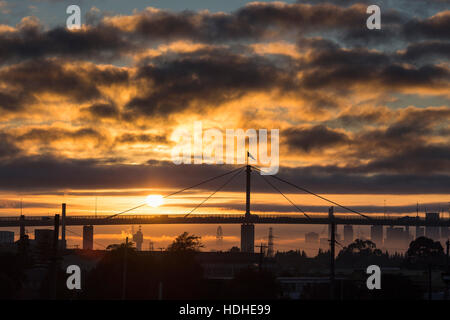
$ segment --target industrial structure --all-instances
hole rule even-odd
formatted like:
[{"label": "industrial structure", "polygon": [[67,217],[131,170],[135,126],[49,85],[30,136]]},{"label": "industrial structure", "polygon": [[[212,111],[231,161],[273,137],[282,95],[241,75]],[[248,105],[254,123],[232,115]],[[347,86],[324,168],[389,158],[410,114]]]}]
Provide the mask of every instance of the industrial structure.
[{"label": "industrial structure", "polygon": [[133,240],[136,244],[136,250],[138,251],[142,251],[142,246],[144,239],[143,234],[141,230],[141,226],[140,225],[138,231],[134,234],[133,234],[132,238]]}]

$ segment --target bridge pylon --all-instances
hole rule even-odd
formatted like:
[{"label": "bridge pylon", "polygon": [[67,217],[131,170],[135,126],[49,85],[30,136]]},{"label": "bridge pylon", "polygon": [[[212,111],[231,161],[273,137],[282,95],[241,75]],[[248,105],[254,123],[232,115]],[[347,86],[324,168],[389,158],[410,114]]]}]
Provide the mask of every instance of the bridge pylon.
[{"label": "bridge pylon", "polygon": [[255,226],[251,221],[250,204],[251,182],[251,167],[248,163],[248,151],[247,154],[246,178],[246,209],[244,222],[241,226],[241,252],[249,252],[254,253],[254,242]]}]

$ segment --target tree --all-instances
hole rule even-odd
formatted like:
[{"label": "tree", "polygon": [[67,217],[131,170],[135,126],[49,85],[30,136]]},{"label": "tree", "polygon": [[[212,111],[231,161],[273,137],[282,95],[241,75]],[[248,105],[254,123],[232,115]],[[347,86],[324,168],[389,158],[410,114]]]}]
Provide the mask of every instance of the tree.
[{"label": "tree", "polygon": [[175,239],[172,244],[169,245],[167,250],[171,252],[176,252],[195,251],[199,251],[199,249],[205,246],[200,242],[201,236],[191,235],[187,232],[184,232]]},{"label": "tree", "polygon": [[342,249],[339,253],[336,261],[338,266],[353,267],[361,267],[366,266],[372,264],[379,264],[383,261],[389,257],[383,255],[381,250],[377,249],[375,243],[369,240],[356,239],[356,240],[347,246]]},{"label": "tree", "polygon": [[419,237],[410,243],[409,247],[406,253],[406,258],[408,262],[416,265],[423,264],[438,264],[443,261],[444,253],[444,249],[439,241],[435,241],[429,238],[425,237]]},{"label": "tree", "polygon": [[411,242],[408,249],[406,253],[407,257],[429,257],[440,256],[444,254],[443,248],[439,241],[435,241],[429,238],[424,237],[420,237],[415,240]]},{"label": "tree", "polygon": [[375,243],[369,240],[365,240],[357,239],[355,241],[350,244],[341,251],[342,254],[362,255],[366,256],[376,254],[374,255],[379,255],[381,254],[381,250],[377,249]]}]

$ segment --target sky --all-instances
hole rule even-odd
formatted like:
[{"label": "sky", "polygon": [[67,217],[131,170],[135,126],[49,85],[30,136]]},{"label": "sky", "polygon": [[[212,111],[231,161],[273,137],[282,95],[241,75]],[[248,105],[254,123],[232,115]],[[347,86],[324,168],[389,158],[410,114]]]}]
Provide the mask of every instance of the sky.
[{"label": "sky", "polygon": [[[450,4],[448,0],[409,1],[305,0],[282,2],[260,2],[201,0],[193,1],[110,1],[0,0],[0,215],[52,215],[59,212],[62,202],[67,202],[69,214],[113,214],[143,203],[148,194],[164,195],[236,168],[230,164],[174,164],[171,155],[176,130],[193,131],[194,121],[201,121],[204,129],[279,129],[279,176],[364,213],[415,215],[418,202],[420,210],[448,212],[450,184],[450,89]],[[244,176],[240,175],[198,209],[196,213],[242,213],[245,209]],[[224,183],[224,179],[167,199],[158,209],[144,206],[129,214],[186,213]],[[252,188],[252,212],[257,213],[300,213],[254,173]],[[299,207],[310,213],[325,213],[329,204],[281,184],[275,183]],[[155,246],[165,246],[182,230],[176,226],[143,230],[154,237]],[[283,225],[277,233],[287,235],[276,240],[283,249],[297,248],[293,240],[304,237],[307,227],[294,231]],[[375,3],[381,7],[381,30],[370,30],[366,27],[367,7]],[[95,233],[102,245],[122,240],[128,229],[112,228]],[[81,30],[68,30],[66,7],[71,4],[81,6]],[[195,226],[186,231],[201,234],[208,243],[207,249],[214,248],[215,228]],[[230,237],[230,245],[238,245],[238,229],[224,230]],[[262,240],[268,231],[266,226],[258,231]]]}]

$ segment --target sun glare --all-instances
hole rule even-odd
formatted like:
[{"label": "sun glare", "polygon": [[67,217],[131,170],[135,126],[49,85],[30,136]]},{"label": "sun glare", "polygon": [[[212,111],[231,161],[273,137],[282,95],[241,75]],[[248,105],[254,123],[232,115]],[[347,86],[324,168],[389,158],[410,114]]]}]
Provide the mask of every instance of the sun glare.
[{"label": "sun glare", "polygon": [[147,195],[146,201],[147,205],[148,205],[155,208],[158,207],[163,204],[163,196],[159,195],[149,195],[148,197]]}]

